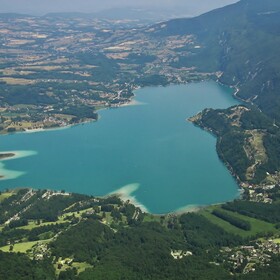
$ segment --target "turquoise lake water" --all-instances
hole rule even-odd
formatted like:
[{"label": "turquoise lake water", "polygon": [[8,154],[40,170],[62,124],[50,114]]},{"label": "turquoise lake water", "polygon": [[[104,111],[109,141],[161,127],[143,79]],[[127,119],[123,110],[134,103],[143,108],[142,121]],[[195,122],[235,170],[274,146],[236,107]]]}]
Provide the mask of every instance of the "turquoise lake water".
[{"label": "turquoise lake water", "polygon": [[60,130],[32,133],[23,133],[0,136],[0,151],[18,151],[18,158],[0,161],[0,174],[5,175],[5,179],[0,180],[0,189],[22,187],[47,188],[96,195],[104,195],[117,191],[153,213],[165,213],[192,205],[205,205],[222,202],[234,199],[238,194],[238,186],[226,168],[218,158],[215,148],[216,138],[185,120],[205,108],[225,108],[239,103],[231,95],[231,89],[210,81],[183,85],[174,85],[166,87],[154,87],[137,90],[135,99],[139,105],[103,110],[99,112],[101,117],[99,121]]}]

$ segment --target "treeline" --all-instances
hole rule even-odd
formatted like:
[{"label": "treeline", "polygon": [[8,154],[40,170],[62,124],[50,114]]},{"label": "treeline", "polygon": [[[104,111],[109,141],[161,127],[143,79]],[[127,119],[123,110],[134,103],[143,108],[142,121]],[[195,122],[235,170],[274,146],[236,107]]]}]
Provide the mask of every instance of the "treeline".
[{"label": "treeline", "polygon": [[67,222],[58,224],[48,225],[40,225],[40,221],[38,224],[37,222],[37,227],[32,228],[31,230],[18,228],[12,228],[12,229],[8,226],[6,226],[2,229],[0,237],[0,246],[5,246],[9,244],[14,244],[14,243],[22,241],[22,240],[35,241],[43,239],[47,239],[54,236],[56,234],[61,231],[66,229],[69,225],[71,223]]},{"label": "treeline", "polygon": [[228,213],[224,212],[226,211],[222,211],[220,210],[216,209],[212,211],[212,214],[228,222],[232,225],[241,229],[244,230],[248,231],[251,230],[251,224],[247,221],[245,221],[239,218],[233,216]]},{"label": "treeline", "polygon": [[266,221],[272,223],[276,223],[280,222],[280,204],[278,203],[269,204],[267,203],[263,203],[248,201],[239,200],[235,200],[235,201],[224,204],[222,206],[223,209],[239,213],[247,216]]},{"label": "treeline", "polygon": [[10,221],[8,225],[6,225],[10,228],[15,228],[28,225],[28,220],[26,219],[21,219],[17,220],[14,220]]},{"label": "treeline", "polygon": [[30,241],[35,241],[40,240],[45,238],[41,238],[43,235],[43,237],[48,237],[46,238],[45,239],[48,239],[52,237],[56,234],[63,230],[64,230],[69,227],[70,222],[66,222],[64,223],[48,225],[42,225],[34,228],[27,232],[27,239]]},{"label": "treeline", "polygon": [[[67,106],[67,107],[62,109],[62,111],[58,109],[59,110],[55,110],[51,113],[62,113],[68,115],[74,115],[77,120],[85,118],[93,119],[97,120],[98,118],[98,114],[94,112],[94,108],[88,106],[82,105],[73,106],[75,105],[71,106]],[[72,123],[76,121],[72,119]]]},{"label": "treeline", "polygon": [[6,245],[15,243],[16,241],[20,241],[27,236],[29,232],[28,230],[20,229],[10,229],[7,227],[6,227],[1,231],[0,240],[0,246],[6,246]]},{"label": "treeline", "polygon": [[191,250],[198,251],[202,250],[203,251],[208,248],[215,248],[223,246],[236,246],[243,243],[245,241],[241,237],[227,232],[223,229],[221,227],[217,226],[212,223],[207,219],[201,215],[197,214],[189,213],[191,214],[184,214],[180,217],[179,221],[185,237],[187,243],[190,247]]}]

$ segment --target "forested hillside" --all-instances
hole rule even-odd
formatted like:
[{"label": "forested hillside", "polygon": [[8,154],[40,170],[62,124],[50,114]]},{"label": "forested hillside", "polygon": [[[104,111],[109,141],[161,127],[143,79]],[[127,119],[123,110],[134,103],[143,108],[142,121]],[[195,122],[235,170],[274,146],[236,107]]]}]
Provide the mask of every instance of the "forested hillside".
[{"label": "forested hillside", "polygon": [[252,202],[245,200],[205,208],[196,213],[153,215],[145,213],[127,201],[122,201],[117,197],[98,198],[90,196],[44,190],[23,189],[6,191],[0,194],[0,213],[2,214],[0,224],[0,278],[10,280],[40,280],[63,280],[110,279],[114,280],[151,279],[165,280],[198,279],[233,279],[250,279],[251,275],[263,274],[271,267],[269,278],[262,279],[278,279],[279,268],[278,263],[280,253],[279,228],[279,200],[280,186],[274,189],[273,203],[269,204]]},{"label": "forested hillside", "polygon": [[240,90],[237,95],[244,100],[251,100],[260,107],[265,113],[280,122],[280,52],[279,48],[280,40],[280,2],[276,0],[241,0],[240,2],[208,13],[193,19],[180,19],[167,22],[164,27],[158,24],[154,33],[158,37],[174,35],[195,34],[199,47],[189,52],[188,56],[181,58],[178,63],[178,67],[185,66],[195,66],[204,71],[222,71],[220,81],[227,84],[237,86]]},{"label": "forested hillside", "polygon": [[237,3],[205,14],[193,19],[178,19],[156,26],[154,34],[159,37],[191,34],[195,36],[195,47],[186,49],[185,56],[180,56],[179,60],[173,63],[178,67],[195,67],[201,71],[216,71],[219,82],[235,87],[236,91],[235,95],[242,100],[245,109],[240,111],[240,107],[235,107],[225,111],[206,110],[194,119],[195,123],[209,130],[218,136],[217,149],[220,157],[227,165],[240,182],[255,184],[273,184],[279,181],[280,159],[279,145],[280,141],[279,125],[280,121],[280,51],[279,47],[280,43],[280,2],[276,0],[265,1],[261,0],[242,0]]}]

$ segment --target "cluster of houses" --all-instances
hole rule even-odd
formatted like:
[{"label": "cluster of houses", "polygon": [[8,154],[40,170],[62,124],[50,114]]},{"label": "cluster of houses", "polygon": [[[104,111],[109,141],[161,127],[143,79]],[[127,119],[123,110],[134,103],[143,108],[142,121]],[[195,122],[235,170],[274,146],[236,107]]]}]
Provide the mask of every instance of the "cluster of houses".
[{"label": "cluster of houses", "polygon": [[255,271],[257,265],[268,266],[271,259],[272,255],[280,254],[280,243],[275,240],[270,239],[263,241],[259,241],[253,246],[243,246],[236,248],[231,248],[227,247],[222,249],[221,252],[226,255],[225,259],[232,265],[232,270],[235,272],[241,272],[245,274],[251,272]]},{"label": "cluster of houses", "polygon": [[247,191],[248,199],[251,201],[266,203],[271,203],[273,202],[272,191],[274,191],[277,186],[278,185],[268,185],[264,186],[259,186],[257,187],[249,186]]},{"label": "cluster of houses", "polygon": [[64,191],[55,191],[47,190],[42,196],[43,199],[47,199],[48,201],[51,197],[56,196],[70,196],[70,193],[68,193]]},{"label": "cluster of houses", "polygon": [[32,255],[35,260],[42,260],[46,257],[50,257],[51,254],[49,249],[46,243],[38,242],[32,249]]},{"label": "cluster of houses", "polygon": [[193,255],[191,251],[175,250],[171,250],[171,255],[173,258],[179,260],[177,259],[181,259],[188,256],[192,256]]}]

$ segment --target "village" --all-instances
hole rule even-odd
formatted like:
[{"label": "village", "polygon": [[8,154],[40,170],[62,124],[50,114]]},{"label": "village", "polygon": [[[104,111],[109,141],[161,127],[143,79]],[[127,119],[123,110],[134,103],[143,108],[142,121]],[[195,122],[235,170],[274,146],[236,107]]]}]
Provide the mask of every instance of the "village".
[{"label": "village", "polygon": [[180,65],[179,58],[201,48],[193,35],[179,36],[172,36],[162,39],[161,44],[149,35],[155,30],[151,28],[144,31],[139,27],[124,29],[128,22],[110,21],[75,17],[70,20],[60,17],[41,17],[24,16],[13,19],[0,19],[0,53],[6,54],[0,58],[0,117],[0,134],[67,126],[73,124],[97,120],[97,113],[98,109],[124,105],[129,103],[134,95],[134,90],[144,86],[165,85],[173,83],[184,83],[206,79],[216,73],[198,73],[195,68],[188,68]]},{"label": "village", "polygon": [[246,246],[242,246],[233,249],[228,247],[221,250],[223,256],[230,264],[232,268],[232,271],[247,274],[247,273],[255,271],[257,266],[269,266],[269,262],[271,261],[272,256],[280,254],[280,239],[274,238],[276,239],[261,239],[257,241],[254,245]]}]

